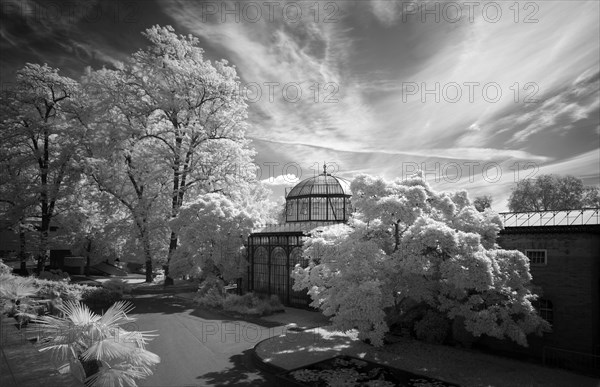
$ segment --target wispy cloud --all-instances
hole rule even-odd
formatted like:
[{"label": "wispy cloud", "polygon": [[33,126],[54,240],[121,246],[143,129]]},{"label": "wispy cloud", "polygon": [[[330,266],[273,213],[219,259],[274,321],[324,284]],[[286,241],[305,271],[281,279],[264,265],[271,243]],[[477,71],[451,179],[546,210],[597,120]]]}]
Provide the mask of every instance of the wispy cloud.
[{"label": "wispy cloud", "polygon": [[373,148],[364,147],[361,149],[351,149],[315,143],[305,143],[294,141],[279,141],[255,138],[253,139],[274,144],[282,144],[298,146],[316,149],[321,149],[336,152],[344,152],[362,154],[370,154],[374,155],[379,154],[392,155],[413,156],[427,158],[434,157],[442,159],[469,160],[474,160],[485,161],[501,159],[517,159],[540,162],[545,162],[551,160],[551,157],[533,154],[520,150],[485,148],[449,148],[445,149],[441,148],[417,149],[404,151],[380,150]]},{"label": "wispy cloud", "polygon": [[[502,9],[501,18],[492,22],[477,2],[471,21],[465,3],[457,3],[464,18],[454,23],[451,3],[430,1],[408,2],[390,0],[317,2],[311,1],[249,2],[230,0],[207,2],[173,0],[136,10],[137,24],[110,24],[112,19],[90,22],[94,9],[111,12],[112,3],[77,1],[74,17],[33,19],[31,9],[56,5],[38,0],[15,1],[26,11],[5,19],[0,27],[0,49],[20,52],[22,56],[2,55],[2,67],[22,67],[25,61],[46,62],[57,67],[76,68],[114,64],[145,44],[139,33],[150,25],[172,23],[178,32],[198,35],[209,59],[226,58],[236,66],[250,98],[250,136],[258,150],[257,162],[279,162],[273,181],[291,172],[283,170],[290,163],[299,163],[309,176],[320,162],[336,163],[343,178],[361,172],[383,175],[388,178],[401,177],[406,165],[449,165],[498,164],[504,172],[502,179],[492,185],[486,181],[440,181],[440,185],[471,187],[476,193],[491,190],[502,197],[510,188],[509,176],[516,163],[533,163],[547,171],[563,171],[587,178],[600,172],[597,164],[581,162],[583,155],[598,149],[600,93],[598,85],[600,54],[600,3],[593,1],[518,2],[518,15],[512,2],[496,2]],[[252,7],[261,7],[261,16],[254,21]],[[528,96],[539,99],[538,103],[527,103]],[[3,16],[9,12],[3,1]],[[582,163],[583,169],[571,168]],[[283,186],[271,185],[277,191]]]},{"label": "wispy cloud", "polygon": [[261,180],[264,185],[271,186],[289,186],[298,183],[300,180],[298,176],[294,174],[287,174],[285,175],[279,175],[276,177],[270,177],[266,179]]},{"label": "wispy cloud", "polygon": [[588,70],[581,74],[575,81],[573,85],[562,92],[548,99],[533,110],[525,114],[510,116],[517,124],[526,124],[524,128],[520,129],[514,133],[511,139],[512,142],[523,142],[533,135],[547,129],[555,129],[564,133],[573,128],[575,123],[588,117],[592,112],[597,112],[600,107],[599,90],[600,92],[600,73],[596,69],[595,73]]},{"label": "wispy cloud", "polygon": [[[280,9],[273,21],[263,18],[256,23],[224,23],[219,20],[202,20],[201,6],[197,3],[182,1],[165,3],[165,11],[191,32],[200,36],[212,46],[229,57],[237,66],[250,97],[252,128],[252,135],[279,140],[289,139],[292,132],[294,138],[304,141],[318,138],[320,142],[328,142],[350,146],[360,144],[356,134],[375,124],[375,120],[357,85],[345,82],[346,78],[347,57],[351,49],[352,40],[345,33],[346,28],[341,21],[341,6],[335,23],[327,23],[316,19],[310,9],[304,9],[302,19],[296,23],[290,23],[283,18]],[[307,7],[313,3],[295,3]],[[236,2],[229,2],[231,10]]]}]

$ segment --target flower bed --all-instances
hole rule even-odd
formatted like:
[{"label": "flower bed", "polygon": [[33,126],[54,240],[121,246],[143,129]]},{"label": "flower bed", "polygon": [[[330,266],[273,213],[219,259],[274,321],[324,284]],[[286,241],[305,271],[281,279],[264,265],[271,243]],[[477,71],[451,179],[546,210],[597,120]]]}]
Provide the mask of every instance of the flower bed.
[{"label": "flower bed", "polygon": [[458,387],[457,385],[390,367],[350,356],[339,356],[293,370],[282,373],[279,377],[281,381],[287,385],[298,386],[326,387],[331,386],[382,386],[389,387],[397,386],[416,387]]}]

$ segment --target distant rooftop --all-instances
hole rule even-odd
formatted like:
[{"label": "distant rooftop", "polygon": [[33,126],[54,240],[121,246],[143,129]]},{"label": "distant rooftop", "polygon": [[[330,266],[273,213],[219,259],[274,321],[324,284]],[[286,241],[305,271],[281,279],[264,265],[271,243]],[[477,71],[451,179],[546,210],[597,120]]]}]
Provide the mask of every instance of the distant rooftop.
[{"label": "distant rooftop", "polygon": [[511,212],[499,213],[503,221],[504,227],[532,227],[555,226],[600,225],[600,208],[585,208],[583,209],[572,210],[550,211],[520,212]]}]

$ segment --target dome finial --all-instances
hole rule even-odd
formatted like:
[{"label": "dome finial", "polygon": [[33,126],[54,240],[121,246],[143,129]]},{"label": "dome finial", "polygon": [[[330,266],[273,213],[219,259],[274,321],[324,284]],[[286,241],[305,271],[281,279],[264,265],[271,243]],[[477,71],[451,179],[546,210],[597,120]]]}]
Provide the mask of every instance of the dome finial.
[{"label": "dome finial", "polygon": [[323,167],[323,174],[327,175],[325,174],[327,174],[326,169],[326,162],[324,162]]}]

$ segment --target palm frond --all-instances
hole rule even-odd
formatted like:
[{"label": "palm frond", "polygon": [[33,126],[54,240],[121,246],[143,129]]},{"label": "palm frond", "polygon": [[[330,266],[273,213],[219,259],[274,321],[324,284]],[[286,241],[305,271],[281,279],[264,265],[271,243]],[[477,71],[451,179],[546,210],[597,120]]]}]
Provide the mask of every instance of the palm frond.
[{"label": "palm frond", "polygon": [[85,305],[81,303],[72,300],[66,302],[58,308],[64,313],[66,319],[70,320],[76,325],[87,325],[97,321],[101,318],[94,313]]},{"label": "palm frond", "polygon": [[146,368],[151,367],[160,363],[160,357],[156,354],[147,350],[138,348],[128,359],[130,363],[135,366]]},{"label": "palm frond", "polygon": [[113,326],[122,324],[128,322],[134,321],[134,319],[126,317],[128,313],[134,309],[134,307],[132,303],[128,301],[117,301],[103,314],[99,321],[102,324],[108,326]]},{"label": "palm frond", "polygon": [[61,343],[59,344],[46,345],[40,349],[40,352],[50,351],[53,355],[53,357],[60,361],[64,361],[68,360],[72,358],[76,358],[76,352],[72,344],[66,343]]},{"label": "palm frond", "polygon": [[25,278],[21,277],[13,277],[7,279],[0,284],[0,296],[7,299],[14,300],[20,300],[27,297],[31,297],[35,295],[37,291],[37,289],[34,284],[34,279],[29,277]]},{"label": "palm frond", "polygon": [[120,330],[118,333],[120,339],[127,342],[131,342],[136,343],[138,347],[143,348],[153,339],[158,336],[158,334],[154,334],[155,330],[153,331],[132,331]]},{"label": "palm frond", "polygon": [[126,316],[134,307],[130,302],[116,302],[104,315],[99,316],[90,311],[86,306],[76,302],[66,302],[60,308],[65,317],[43,316],[37,319],[46,335],[45,341],[41,341],[42,351],[52,351],[55,358],[68,360],[72,363],[71,372],[81,372],[76,366],[82,362],[93,360],[98,360],[102,365],[99,372],[86,379],[86,384],[93,386],[136,386],[135,379],[144,378],[152,374],[151,367],[160,362],[160,357],[144,348],[148,342],[158,335],[151,331],[128,331],[118,325],[132,320]]},{"label": "palm frond", "polygon": [[82,359],[87,360],[93,359],[100,360],[109,361],[116,358],[124,358],[130,356],[131,353],[139,349],[133,346],[132,346],[127,343],[116,340],[113,336],[108,338],[94,342],[82,355]]},{"label": "palm frond", "polygon": [[40,345],[42,346],[41,351],[46,351],[50,350],[58,359],[67,359],[71,357],[77,357],[77,355],[82,349],[87,347],[89,325],[75,325],[68,317],[41,316],[35,320],[39,324],[40,328],[38,331],[41,335]]},{"label": "palm frond", "polygon": [[137,386],[134,379],[144,377],[147,375],[135,370],[125,370],[113,368],[101,367],[99,372],[91,376],[86,379],[86,385],[88,384],[94,387],[98,386],[105,387],[118,387],[129,386],[133,387]]}]

